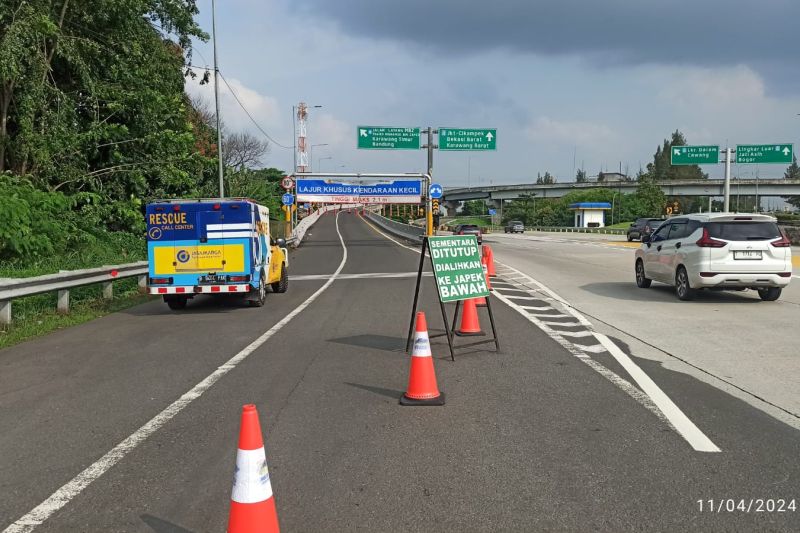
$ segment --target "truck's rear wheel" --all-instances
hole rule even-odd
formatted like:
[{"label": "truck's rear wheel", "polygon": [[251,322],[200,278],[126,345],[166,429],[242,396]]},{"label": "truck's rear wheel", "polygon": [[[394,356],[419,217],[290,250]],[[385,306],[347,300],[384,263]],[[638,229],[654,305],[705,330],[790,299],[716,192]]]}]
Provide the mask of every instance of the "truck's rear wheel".
[{"label": "truck's rear wheel", "polygon": [[165,296],[164,299],[168,306],[172,310],[183,310],[187,306],[188,298],[184,296],[173,296],[169,297]]},{"label": "truck's rear wheel", "polygon": [[265,275],[263,271],[260,277],[258,289],[255,292],[255,297],[249,300],[249,305],[256,307],[261,307],[265,304],[266,300],[266,292]]},{"label": "truck's rear wheel", "polygon": [[281,266],[281,276],[279,281],[271,284],[272,292],[279,293],[285,293],[288,288],[288,270],[284,262]]}]

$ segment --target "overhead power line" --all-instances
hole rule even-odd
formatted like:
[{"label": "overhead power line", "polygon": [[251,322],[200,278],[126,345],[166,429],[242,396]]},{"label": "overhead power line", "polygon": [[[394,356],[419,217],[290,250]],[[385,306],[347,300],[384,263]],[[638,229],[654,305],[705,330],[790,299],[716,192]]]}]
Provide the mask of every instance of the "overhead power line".
[{"label": "overhead power line", "polygon": [[278,146],[282,148],[291,150],[294,148],[291,146],[287,146],[280,143],[270,136],[258,123],[243,104],[234,90],[222,74],[220,73],[219,75],[222,79],[239,105],[259,131],[268,139],[273,143]]}]

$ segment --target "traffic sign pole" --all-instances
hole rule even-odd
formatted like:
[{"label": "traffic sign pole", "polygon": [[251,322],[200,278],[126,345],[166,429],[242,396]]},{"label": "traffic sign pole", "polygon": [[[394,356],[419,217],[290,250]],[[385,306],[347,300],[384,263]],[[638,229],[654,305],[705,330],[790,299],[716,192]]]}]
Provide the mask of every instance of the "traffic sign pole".
[{"label": "traffic sign pole", "polygon": [[725,171],[724,194],[724,212],[729,212],[730,202],[730,184],[731,174],[732,154],[733,150],[729,147],[726,147]]}]

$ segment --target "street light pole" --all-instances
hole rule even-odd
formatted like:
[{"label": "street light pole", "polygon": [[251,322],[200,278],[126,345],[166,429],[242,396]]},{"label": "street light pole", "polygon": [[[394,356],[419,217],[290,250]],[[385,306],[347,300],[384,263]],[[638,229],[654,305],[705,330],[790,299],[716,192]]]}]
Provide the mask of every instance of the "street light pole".
[{"label": "street light pole", "polygon": [[318,158],[318,172],[322,172],[321,168],[321,164],[320,164],[322,160],[329,160],[333,159],[332,156],[328,156],[326,157]]},{"label": "street light pole", "polygon": [[311,164],[311,168],[309,169],[312,173],[313,171],[313,148],[316,146],[328,146],[328,143],[323,143],[319,144],[314,144],[310,145],[309,152],[309,160]]},{"label": "street light pole", "polygon": [[217,55],[217,46],[215,16],[215,0],[212,0],[212,32],[213,48],[214,70],[214,85],[216,113],[217,145],[219,185],[219,197],[224,199],[224,175],[223,152],[220,112],[219,91],[219,73]]}]

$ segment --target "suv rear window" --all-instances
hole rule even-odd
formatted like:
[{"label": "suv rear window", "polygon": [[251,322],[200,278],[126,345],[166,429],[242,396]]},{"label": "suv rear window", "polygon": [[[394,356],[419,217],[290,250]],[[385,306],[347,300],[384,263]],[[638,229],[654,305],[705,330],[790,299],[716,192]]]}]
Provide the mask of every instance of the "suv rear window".
[{"label": "suv rear window", "polygon": [[514,226],[517,225],[522,225],[524,224],[520,221],[511,221],[507,224]]},{"label": "suv rear window", "polygon": [[763,240],[768,240],[777,239],[781,237],[780,231],[776,223],[772,222],[709,222],[706,226],[711,237],[734,241]]}]

